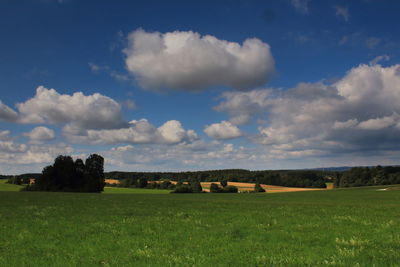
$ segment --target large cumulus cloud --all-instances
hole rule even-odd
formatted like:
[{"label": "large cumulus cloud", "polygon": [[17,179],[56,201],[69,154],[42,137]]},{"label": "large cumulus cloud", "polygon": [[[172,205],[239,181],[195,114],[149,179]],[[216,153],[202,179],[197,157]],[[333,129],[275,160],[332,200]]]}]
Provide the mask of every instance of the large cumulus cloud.
[{"label": "large cumulus cloud", "polygon": [[42,123],[55,124],[68,124],[78,129],[108,129],[121,127],[126,125],[122,117],[121,106],[114,100],[106,96],[96,93],[92,95],[85,95],[81,92],[77,92],[71,95],[64,94],[60,94],[54,89],[48,89],[40,85],[36,91],[36,95],[25,102],[17,104],[19,115],[19,121],[23,123],[44,124]]},{"label": "large cumulus cloud", "polygon": [[124,51],[126,55],[126,67],[136,78],[142,87],[153,89],[161,89],[168,88],[180,90],[200,90],[208,87],[221,85],[241,89],[246,89],[265,84],[274,71],[274,62],[269,45],[256,38],[247,39],[241,44],[218,39],[210,35],[203,35],[190,31],[177,31],[165,33],[154,32],[150,33],[142,30],[137,30],[128,35],[129,45]]},{"label": "large cumulus cloud", "polygon": [[[333,84],[317,83],[301,83],[294,88],[285,91],[268,89],[243,93],[235,92],[223,95],[224,101],[217,106],[218,110],[227,111],[234,119],[241,116],[257,116],[265,121],[265,126],[259,126],[259,134],[255,137],[255,141],[270,147],[270,152],[279,155],[286,154],[290,156],[333,155],[342,152],[364,152],[379,153],[400,148],[400,65],[385,67],[378,65],[361,65],[352,69],[342,78]],[[246,99],[246,104],[242,108],[240,104],[242,99]],[[254,95],[262,95],[265,97],[251,97]]]}]

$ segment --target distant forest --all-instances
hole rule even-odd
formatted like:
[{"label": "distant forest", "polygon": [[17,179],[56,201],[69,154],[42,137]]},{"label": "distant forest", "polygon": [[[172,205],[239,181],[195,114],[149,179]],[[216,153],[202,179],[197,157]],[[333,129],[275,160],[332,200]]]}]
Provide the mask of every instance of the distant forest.
[{"label": "distant forest", "polygon": [[[122,172],[116,171],[104,173],[106,179],[116,179],[121,181],[124,186],[130,186],[134,187],[138,182],[149,181],[154,181],[169,180],[185,182],[193,181],[206,182],[220,182],[222,181],[259,183],[265,184],[294,187],[325,188],[325,182],[332,182],[337,187],[345,187],[392,184],[400,184],[400,167],[382,166],[374,167],[354,167],[349,170],[345,171],[307,170],[275,170],[253,171],[242,169],[211,170],[205,171],[179,172]],[[30,178],[38,178],[41,174],[30,173],[16,176],[0,176],[0,178],[11,179],[9,178],[20,179],[23,184]]]},{"label": "distant forest", "polygon": [[393,167],[389,166],[385,167],[378,166],[376,167],[354,167],[346,171],[302,170],[274,170],[252,171],[241,169],[210,170],[206,171],[184,172],[117,172],[119,171],[105,173],[106,179],[115,179],[123,181],[125,184],[133,186],[139,181],[146,180],[151,181],[166,180],[170,180],[186,182],[190,181],[209,182],[217,182],[224,181],[257,183],[293,187],[325,188],[327,182],[331,182],[337,187],[365,186],[370,185],[400,184],[400,167]]}]

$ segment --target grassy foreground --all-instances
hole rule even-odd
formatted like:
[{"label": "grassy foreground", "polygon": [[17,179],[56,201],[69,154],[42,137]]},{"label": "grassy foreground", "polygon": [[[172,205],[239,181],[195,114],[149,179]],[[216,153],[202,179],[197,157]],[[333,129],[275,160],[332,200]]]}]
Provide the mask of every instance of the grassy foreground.
[{"label": "grassy foreground", "polygon": [[379,191],[375,188],[352,189],[274,194],[161,194],[117,194],[118,189],[113,189],[115,193],[101,194],[76,193],[19,192],[4,191],[4,184],[0,184],[0,266],[211,266],[296,266],[300,265],[367,266],[398,266],[400,259],[400,191]]}]

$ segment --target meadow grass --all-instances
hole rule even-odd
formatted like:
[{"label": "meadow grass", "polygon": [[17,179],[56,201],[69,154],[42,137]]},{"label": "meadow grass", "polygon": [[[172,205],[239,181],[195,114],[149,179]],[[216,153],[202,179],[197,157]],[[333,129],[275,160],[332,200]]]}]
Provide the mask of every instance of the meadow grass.
[{"label": "meadow grass", "polygon": [[7,179],[0,179],[0,191],[20,191],[22,187],[22,186],[12,184],[8,184],[6,183]]},{"label": "meadow grass", "polygon": [[400,259],[399,251],[400,247],[400,191],[379,191],[375,188],[269,194],[149,194],[138,194],[134,189],[132,194],[109,192],[105,194],[0,191],[0,266],[211,266],[398,266]]},{"label": "meadow grass", "polygon": [[172,191],[171,190],[153,189],[132,188],[131,188],[111,187],[105,187],[103,193],[110,194],[168,194]]}]

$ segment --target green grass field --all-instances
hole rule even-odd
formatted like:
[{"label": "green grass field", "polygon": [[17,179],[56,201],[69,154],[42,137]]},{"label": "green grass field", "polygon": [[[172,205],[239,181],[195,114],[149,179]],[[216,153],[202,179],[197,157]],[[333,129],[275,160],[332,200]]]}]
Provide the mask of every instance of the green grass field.
[{"label": "green grass field", "polygon": [[165,194],[165,191],[153,190],[106,188],[106,194],[34,192],[17,192],[19,187],[0,183],[0,266],[211,266],[326,266],[400,266],[400,190],[377,191],[377,187],[370,188],[272,194]]}]

